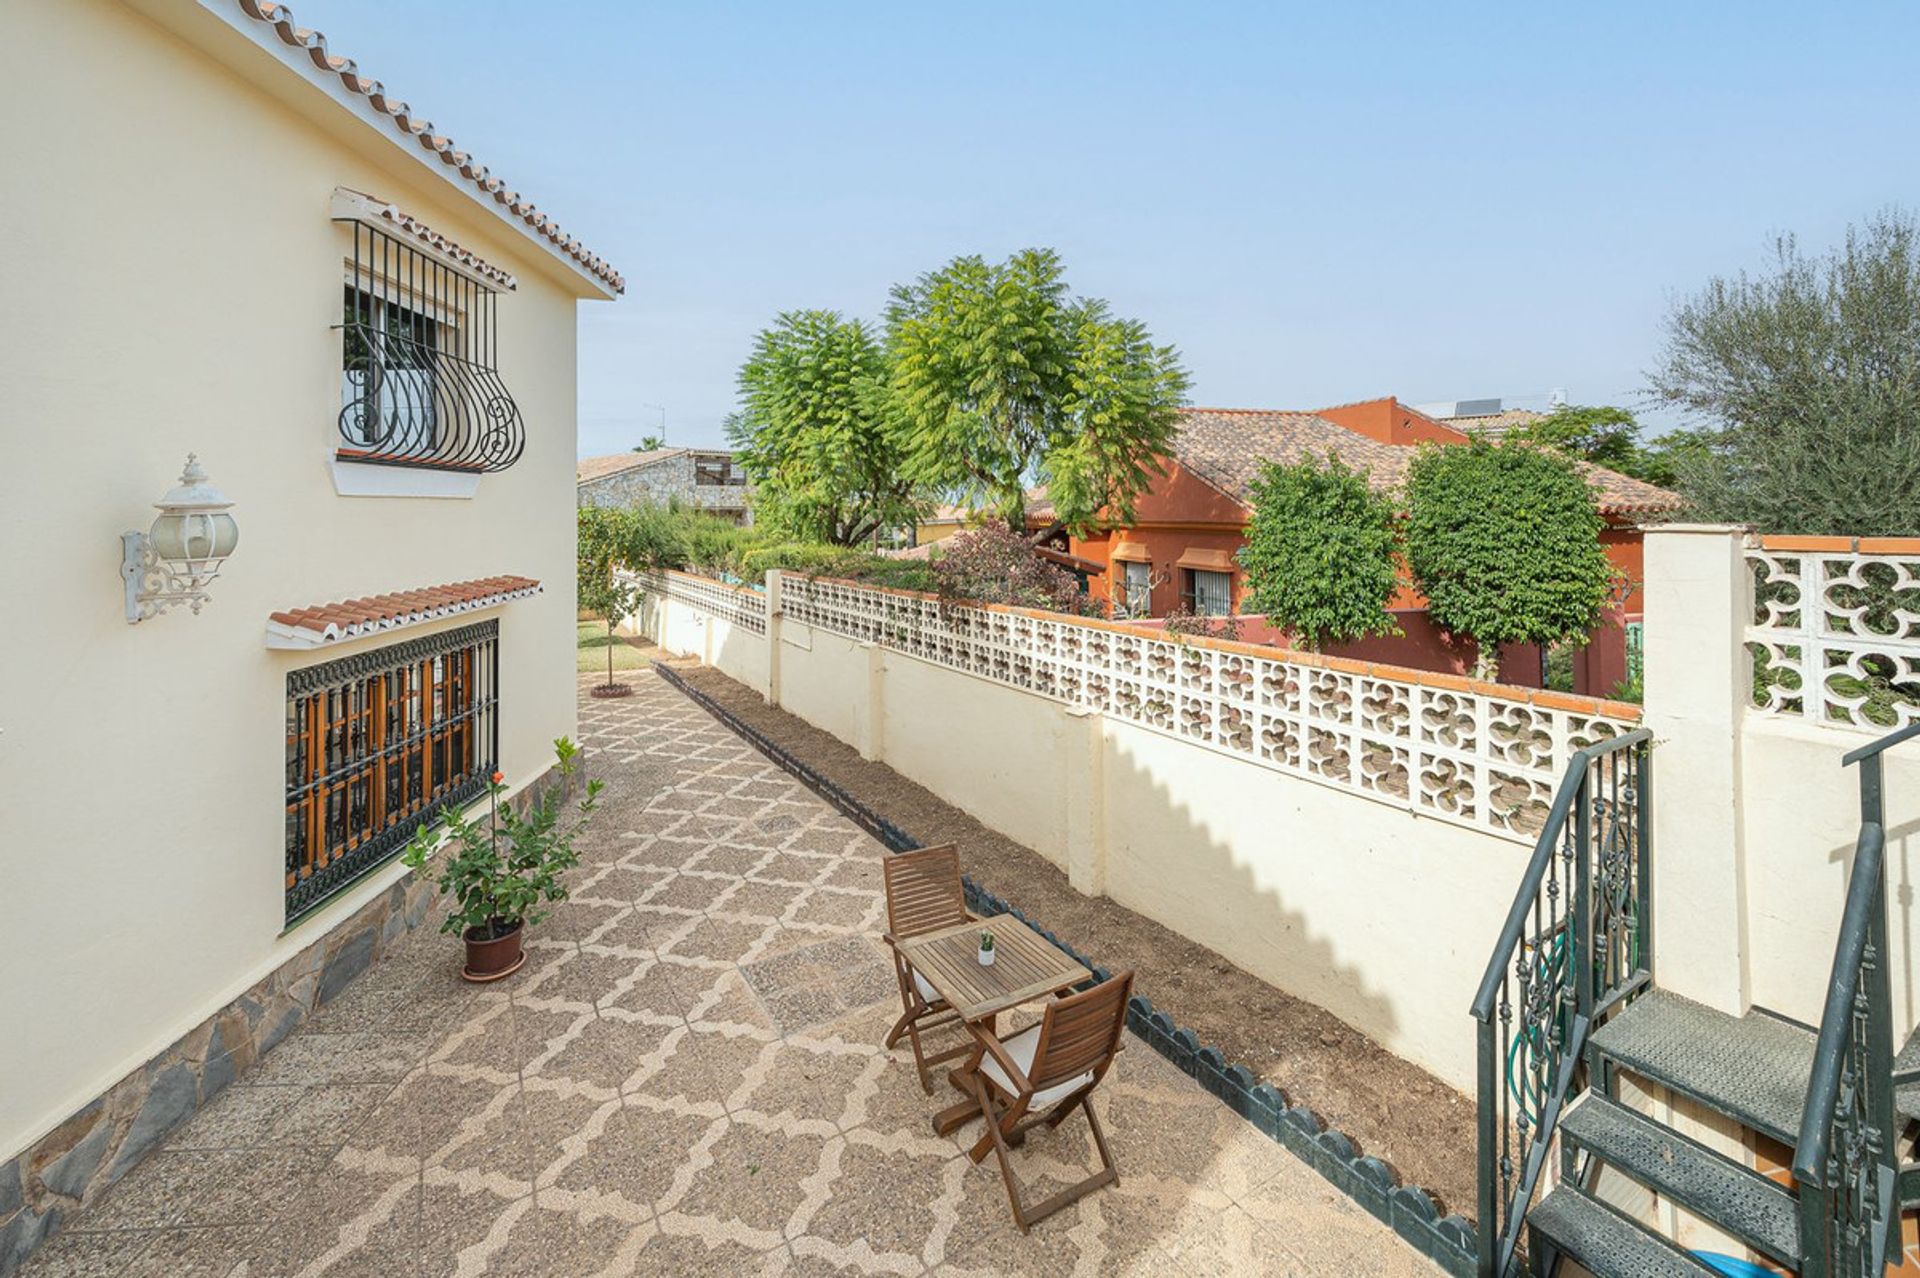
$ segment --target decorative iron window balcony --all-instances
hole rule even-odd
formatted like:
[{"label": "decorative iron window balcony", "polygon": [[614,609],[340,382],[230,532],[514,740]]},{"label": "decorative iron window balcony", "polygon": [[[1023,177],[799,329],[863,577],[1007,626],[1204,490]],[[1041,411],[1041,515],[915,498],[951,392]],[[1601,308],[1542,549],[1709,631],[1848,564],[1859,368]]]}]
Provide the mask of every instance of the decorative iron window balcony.
[{"label": "decorative iron window balcony", "polygon": [[496,367],[496,284],[511,289],[514,277],[487,264],[389,206],[360,197],[355,201],[336,200],[335,221],[345,224],[353,235],[342,306],[342,366],[337,455],[341,461],[479,473],[504,470],[520,458],[525,446],[524,422]]}]

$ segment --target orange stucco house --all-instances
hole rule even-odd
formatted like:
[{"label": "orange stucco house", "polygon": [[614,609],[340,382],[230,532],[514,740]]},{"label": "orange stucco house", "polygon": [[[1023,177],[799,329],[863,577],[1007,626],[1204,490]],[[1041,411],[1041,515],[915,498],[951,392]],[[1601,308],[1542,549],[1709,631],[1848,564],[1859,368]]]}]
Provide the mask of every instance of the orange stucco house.
[{"label": "orange stucco house", "polygon": [[[1089,579],[1093,595],[1137,616],[1161,618],[1181,607],[1207,613],[1238,612],[1247,592],[1236,557],[1251,513],[1251,485],[1266,462],[1291,463],[1332,452],[1350,467],[1365,468],[1376,491],[1398,491],[1418,445],[1466,443],[1472,429],[1470,421],[1435,419],[1391,397],[1309,411],[1186,409],[1163,475],[1138,501],[1131,525],[1072,540],[1071,551],[1106,568]],[[1628,674],[1628,627],[1640,623],[1639,583],[1642,578],[1641,519],[1678,508],[1677,495],[1605,468],[1583,464],[1598,492],[1605,550],[1628,584],[1628,592],[1575,660],[1575,690],[1604,695]],[[1440,670],[1464,670],[1472,666],[1472,649],[1428,621],[1424,599],[1409,586],[1389,604],[1406,636],[1392,639],[1371,639],[1335,649],[1344,655]],[[1515,647],[1502,653],[1502,678],[1510,682],[1540,683],[1539,650]],[[1285,641],[1255,622],[1246,638]]]}]

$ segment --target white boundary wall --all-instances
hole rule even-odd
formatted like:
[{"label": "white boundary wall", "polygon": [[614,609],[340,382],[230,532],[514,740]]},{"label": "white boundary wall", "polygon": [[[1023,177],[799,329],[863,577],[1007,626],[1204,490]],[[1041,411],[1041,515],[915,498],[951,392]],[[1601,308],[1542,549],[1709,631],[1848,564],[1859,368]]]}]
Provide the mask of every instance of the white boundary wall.
[{"label": "white boundary wall", "polygon": [[[840,607],[925,603],[913,596],[775,575],[765,595],[675,573],[642,576],[648,600],[630,624],[672,652],[695,655],[1050,859],[1081,892],[1105,895],[1205,945],[1275,986],[1324,1006],[1385,1046],[1468,1091],[1475,1065],[1468,1006],[1530,850],[1523,830],[1475,828],[1472,811],[1426,812],[1403,792],[1361,792],[1339,776],[1303,775],[1299,755],[1265,759],[1175,727],[1133,721],[1061,699],[1056,669],[1050,693],[1009,683],[1022,656],[1058,658],[1060,634],[1024,655],[1032,630],[991,640],[1009,660],[964,655],[943,635],[921,635],[930,659],[899,650],[909,637],[896,627],[888,645],[799,620],[803,613],[840,626],[851,621],[820,606],[819,587],[833,586]],[[1477,744],[1504,740],[1487,726],[1523,717],[1540,731],[1527,736],[1523,798],[1553,774],[1568,743],[1627,727],[1619,706],[1551,698],[1349,663],[1272,659],[1272,649],[1159,639],[1148,646],[1182,661],[1196,654],[1256,686],[1354,680],[1301,710],[1304,741],[1333,723],[1331,708],[1389,695],[1447,698],[1449,739],[1432,749],[1458,772]],[[941,613],[1051,624],[1072,640],[1129,638],[1126,630],[1011,610],[943,609]],[[1418,748],[1410,715],[1399,717],[1404,749]],[[1377,720],[1382,748],[1392,749],[1390,717]],[[1479,763],[1517,772],[1514,755]],[[957,669],[940,658],[980,662],[980,672]],[[1348,737],[1349,764],[1369,747]],[[1256,717],[1255,739],[1268,739],[1269,725]],[[1173,722],[1194,722],[1180,700]],[[1208,723],[1228,718],[1216,700]],[[1278,719],[1278,690],[1264,709]],[[1487,812],[1510,826],[1522,818]]]}]

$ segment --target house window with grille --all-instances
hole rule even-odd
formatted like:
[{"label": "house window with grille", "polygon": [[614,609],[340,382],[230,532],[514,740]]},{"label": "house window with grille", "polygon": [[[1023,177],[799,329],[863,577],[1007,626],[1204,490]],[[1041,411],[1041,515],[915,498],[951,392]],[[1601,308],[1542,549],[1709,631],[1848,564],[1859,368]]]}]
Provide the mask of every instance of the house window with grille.
[{"label": "house window with grille", "polygon": [[1188,611],[1198,615],[1229,615],[1232,611],[1232,573],[1192,569],[1184,570],[1187,578],[1182,600]]},{"label": "house window with grille", "polygon": [[1151,566],[1147,563],[1135,561],[1122,561],[1122,606],[1127,615],[1133,617],[1147,617],[1151,615]]},{"label": "house window with grille", "polygon": [[337,454],[342,461],[468,472],[502,471],[517,461],[526,444],[520,412],[498,373],[495,317],[498,293],[491,280],[434,245],[434,237],[409,221],[407,237],[352,217],[337,218],[351,234],[341,308],[342,362]]},{"label": "house window with grille", "polygon": [[490,621],[294,671],[288,677],[286,731],[286,918],[291,922],[402,850],[422,821],[432,824],[443,807],[460,805],[483,793],[497,760],[498,623]]}]

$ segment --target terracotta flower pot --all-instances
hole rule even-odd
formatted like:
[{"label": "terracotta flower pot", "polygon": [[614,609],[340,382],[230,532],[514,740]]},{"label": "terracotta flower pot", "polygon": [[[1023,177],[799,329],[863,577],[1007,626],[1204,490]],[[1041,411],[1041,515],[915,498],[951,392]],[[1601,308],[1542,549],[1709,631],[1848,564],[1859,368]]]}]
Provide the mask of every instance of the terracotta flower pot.
[{"label": "terracotta flower pot", "polygon": [[522,946],[524,922],[514,922],[510,928],[496,934],[489,928],[469,928],[463,935],[466,948],[466,964],[460,973],[467,980],[478,984],[501,979],[518,970],[526,960]]}]

